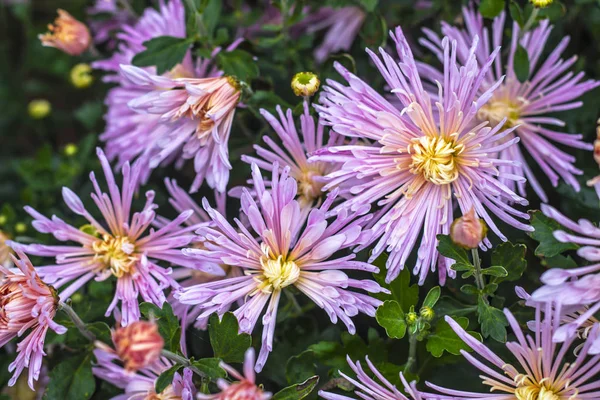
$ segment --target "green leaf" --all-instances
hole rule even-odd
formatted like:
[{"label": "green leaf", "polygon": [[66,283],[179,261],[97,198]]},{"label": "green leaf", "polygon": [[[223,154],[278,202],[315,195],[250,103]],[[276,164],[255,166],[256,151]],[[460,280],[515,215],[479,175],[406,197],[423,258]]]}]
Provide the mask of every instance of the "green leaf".
[{"label": "green leaf", "polygon": [[392,300],[388,300],[378,307],[376,311],[376,319],[380,326],[381,326],[386,330],[386,334],[391,338],[401,339],[405,336],[407,327],[404,313],[398,302]]},{"label": "green leaf", "polygon": [[530,233],[531,237],[540,243],[535,250],[535,255],[543,257],[552,257],[569,250],[573,250],[578,248],[577,244],[569,243],[562,243],[555,239],[553,235],[553,231],[564,229],[558,222],[546,216],[540,211],[536,211],[532,213],[531,224],[534,227],[535,231]]},{"label": "green leaf", "polygon": [[93,354],[89,353],[65,359],[50,371],[50,381],[42,399],[47,400],[85,400],[90,399],[96,388],[96,382],[92,373],[91,365],[92,355]]},{"label": "green leaf", "polygon": [[514,61],[514,68],[517,79],[521,82],[525,82],[529,78],[530,68],[530,63],[527,51],[520,44],[515,52]]},{"label": "green leaf", "polygon": [[96,339],[104,343],[112,343],[112,336],[110,327],[106,323],[99,321],[96,322],[93,322],[86,325],[88,330],[95,335]]},{"label": "green leaf", "polygon": [[205,374],[209,379],[215,380],[221,378],[225,378],[227,375],[226,371],[221,368],[220,365],[221,360],[217,358],[204,358],[192,362],[193,366]]},{"label": "green leaf", "polygon": [[460,303],[459,301],[452,297],[448,296],[442,296],[434,308],[436,315],[443,316],[447,315],[456,316],[465,316],[470,314],[476,311],[476,306],[472,306],[467,304]]},{"label": "green leaf", "polygon": [[503,11],[505,4],[504,0],[482,0],[479,6],[479,10],[483,17],[488,18],[494,18],[497,16]]},{"label": "green leaf", "polygon": [[275,394],[272,398],[272,400],[300,400],[304,398],[310,394],[319,382],[319,376],[314,376],[304,381],[304,382],[287,387]]},{"label": "green leaf", "polygon": [[144,303],[140,304],[140,311],[145,318],[149,320],[155,320],[158,326],[159,331],[165,342],[165,347],[166,349],[176,353],[180,351],[181,327],[178,319],[174,314],[171,305],[167,302],[165,302],[162,310],[152,303]]},{"label": "green leaf", "polygon": [[[459,355],[461,350],[473,351],[459,337],[445,320],[439,320],[435,327],[435,331],[428,336],[427,341],[426,348],[433,356],[437,358],[441,357],[444,351],[446,351],[454,355]],[[463,329],[466,329],[469,323],[468,318],[464,317],[453,318]],[[482,340],[480,333],[468,331],[468,333],[480,341]]]},{"label": "green leaf", "polygon": [[306,350],[298,355],[290,358],[286,365],[286,378],[288,383],[301,382],[308,379],[316,374],[315,355],[312,350]]},{"label": "green leaf", "polygon": [[499,278],[503,278],[508,276],[508,272],[504,267],[500,266],[493,266],[481,270],[482,275],[487,275]]},{"label": "green leaf", "polygon": [[470,295],[478,295],[480,292],[480,290],[475,286],[471,284],[464,284],[466,285],[462,285],[460,289],[461,292]]},{"label": "green leaf", "polygon": [[225,75],[233,76],[242,81],[249,82],[259,75],[259,69],[257,64],[252,55],[244,50],[237,49],[229,52],[224,51],[219,53],[217,57],[218,62]]},{"label": "green leaf", "polygon": [[522,28],[524,24],[523,13],[519,5],[515,0],[511,0],[509,7],[511,18]]},{"label": "green leaf", "polygon": [[215,314],[211,315],[208,328],[211,344],[215,357],[221,359],[225,362],[243,362],[245,352],[252,344],[252,339],[250,335],[246,333],[239,333],[239,327],[237,319],[233,313],[228,312],[223,315],[221,319]]},{"label": "green leaf", "polygon": [[378,4],[379,0],[359,0],[362,7],[368,12],[373,12],[376,8]]},{"label": "green leaf", "polygon": [[555,256],[546,258],[542,261],[542,265],[546,266],[549,268],[555,268],[568,269],[577,267],[577,263],[573,259],[571,256],[564,256],[559,254]]},{"label": "green leaf", "polygon": [[171,36],[159,36],[143,43],[146,49],[133,57],[132,64],[140,67],[155,66],[159,75],[171,69],[177,64],[181,62],[190,46],[193,42],[193,39],[173,37]]},{"label": "green leaf", "polygon": [[[494,282],[500,282],[505,280],[509,281],[513,281],[517,280],[521,277],[527,266],[525,255],[527,249],[525,245],[521,244],[513,244],[509,242],[505,242],[496,247],[493,252],[491,258],[491,264],[494,266],[502,266],[506,274],[502,276],[500,275],[492,275],[501,279],[495,279]],[[483,271],[491,270],[488,268]],[[499,267],[490,267],[494,269]],[[487,273],[489,275],[493,274]]]},{"label": "green leaf", "polygon": [[223,0],[208,0],[208,2],[202,13],[202,20],[204,24],[208,37],[212,38],[215,30],[218,24],[221,14]]},{"label": "green leaf", "polygon": [[386,271],[385,270],[385,265],[387,258],[387,254],[384,254],[375,260],[374,265],[380,268],[380,272],[374,275],[375,279],[378,283],[391,291],[391,295],[381,294],[376,296],[383,301],[392,299],[397,301],[402,310],[408,310],[412,306],[416,306],[419,298],[419,288],[417,284],[410,285],[411,273],[408,268],[404,268],[400,273],[396,279],[389,284],[385,282]]},{"label": "green leaf", "polygon": [[157,379],[155,383],[155,392],[158,394],[162,393],[165,389],[167,387],[172,384],[174,376],[182,367],[181,365],[174,365],[174,366],[163,372]]},{"label": "green leaf", "polygon": [[454,243],[451,239],[449,235],[443,235],[439,234],[441,235],[437,235],[438,243],[437,248],[440,254],[448,258],[452,259],[456,261],[456,265],[453,265],[453,269],[460,270],[466,270],[472,268],[474,268],[469,258],[466,250],[459,246]]},{"label": "green leaf", "polygon": [[502,311],[486,303],[484,299],[481,296],[478,301],[478,305],[477,309],[478,315],[478,320],[481,326],[481,332],[484,338],[491,337],[496,340],[503,343],[506,342],[507,333],[506,330],[506,326],[508,326],[508,320]]},{"label": "green leaf", "polygon": [[433,308],[439,299],[441,294],[441,288],[438,286],[434,286],[428,293],[422,305],[422,306],[426,307],[430,307]]}]

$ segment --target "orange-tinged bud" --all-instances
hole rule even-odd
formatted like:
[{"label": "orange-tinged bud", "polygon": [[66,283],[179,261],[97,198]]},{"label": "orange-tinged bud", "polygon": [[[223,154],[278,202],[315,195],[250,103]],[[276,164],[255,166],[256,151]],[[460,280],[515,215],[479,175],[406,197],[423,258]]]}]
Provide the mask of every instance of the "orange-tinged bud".
[{"label": "orange-tinged bud", "polygon": [[158,327],[154,322],[142,321],[137,321],[125,327],[120,328],[113,332],[112,337],[116,352],[119,357],[123,362],[126,369],[131,371],[135,371],[148,366],[159,359],[162,350],[164,345],[164,341],[158,331]]},{"label": "orange-tinged bud", "polygon": [[466,249],[475,249],[487,234],[487,227],[484,221],[478,218],[475,214],[474,208],[471,208],[471,210],[461,217],[456,219],[451,225],[450,236],[454,243]]},{"label": "orange-tinged bud", "polygon": [[91,35],[86,25],[76,19],[67,12],[61,9],[57,9],[58,15],[53,24],[48,25],[49,32],[38,36],[41,41],[43,46],[54,47],[70,55],[80,55],[91,45]]}]

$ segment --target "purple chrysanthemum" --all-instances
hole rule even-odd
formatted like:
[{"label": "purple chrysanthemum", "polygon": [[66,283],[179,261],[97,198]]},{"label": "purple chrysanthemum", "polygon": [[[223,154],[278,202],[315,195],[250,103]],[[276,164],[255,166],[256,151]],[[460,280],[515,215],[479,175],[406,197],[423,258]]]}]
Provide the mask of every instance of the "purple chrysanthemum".
[{"label": "purple chrysanthemum", "polygon": [[103,152],[99,148],[97,151],[108,186],[108,194],[102,191],[93,172],[89,175],[95,191],[90,195],[103,217],[104,223],[98,221],[85,209],[82,200],[72,191],[64,186],[62,193],[66,204],[74,213],[85,218],[89,223],[86,229],[79,229],[54,216],[50,220],[29,206],[24,208],[34,219],[32,224],[39,232],[50,233],[61,242],[73,241],[77,245],[27,245],[12,243],[16,247],[36,256],[56,257],[56,264],[39,267],[38,272],[43,279],[57,288],[61,288],[70,283],[69,287],[61,292],[61,299],[65,299],[92,279],[104,280],[114,276],[117,280],[116,292],[113,301],[107,311],[107,316],[121,302],[122,326],[138,320],[140,316],[138,297],[162,307],[165,300],[164,290],[177,285],[170,275],[171,269],[160,266],[156,261],[161,261],[184,267],[202,269],[208,272],[219,273],[210,269],[210,265],[185,257],[181,252],[181,248],[190,244],[194,238],[193,227],[181,226],[194,212],[190,210],[181,213],[176,219],[156,230],[150,228],[156,217],[153,191],[146,192],[146,201],[143,211],[132,213],[132,203],[142,168],[140,160],[131,167],[126,162],[122,168],[123,182],[121,191],[117,185],[109,163]]},{"label": "purple chrysanthemum", "polygon": [[[516,127],[514,134],[520,137],[522,146],[512,146],[501,151],[499,157],[503,159],[518,161],[520,165],[506,165],[501,168],[500,181],[513,190],[517,189],[521,195],[525,196],[525,183],[507,179],[502,175],[514,175],[525,177],[542,200],[547,202],[547,197],[534,173],[526,161],[525,154],[530,155],[555,187],[561,177],[577,191],[580,186],[575,176],[583,172],[574,166],[575,157],[559,148],[556,144],[582,149],[591,150],[593,145],[582,142],[582,135],[558,132],[542,125],[562,127],[566,124],[551,114],[555,112],[574,109],[581,106],[582,102],[577,100],[580,96],[600,84],[592,80],[583,81],[584,72],[575,74],[568,70],[576,62],[576,55],[567,60],[560,58],[569,43],[569,37],[565,37],[546,59],[542,55],[552,28],[547,19],[543,19],[533,31],[521,33],[517,22],[513,23],[507,61],[499,57],[480,87],[480,93],[484,92],[505,74],[506,78],[490,99],[478,111],[477,118],[480,122],[487,121],[495,124],[506,118],[508,127]],[[481,67],[485,64],[495,47],[502,45],[505,23],[505,12],[495,18],[491,31],[484,27],[483,18],[475,9],[464,7],[463,12],[466,29],[459,29],[446,23],[442,23],[442,32],[457,42],[458,59],[464,63],[471,55],[467,47],[476,36],[483,41],[483,45],[476,49],[475,56]],[[520,45],[527,51],[530,64],[528,79],[521,83],[515,74],[515,53]],[[442,60],[443,51],[440,38],[430,30],[424,29],[427,39],[422,39],[421,43],[432,50]]]},{"label": "purple chrysanthemum", "polygon": [[474,351],[474,356],[461,349],[462,355],[474,366],[481,371],[482,384],[490,387],[490,393],[476,393],[444,388],[428,383],[429,386],[442,394],[423,393],[424,398],[439,399],[492,399],[496,400],[537,399],[565,400],[572,399],[594,399],[600,397],[600,381],[594,381],[594,377],[600,370],[600,356],[590,356],[589,352],[599,332],[598,327],[594,328],[572,363],[565,359],[576,337],[571,335],[561,346],[554,342],[553,337],[561,319],[559,311],[549,303],[545,305],[543,317],[541,306],[536,305],[536,318],[534,324],[534,337],[525,334],[510,311],[506,310],[504,312],[517,339],[517,342],[507,342],[506,347],[512,354],[519,364],[513,364],[503,359],[468,333],[447,315],[446,320],[459,337]]},{"label": "purple chrysanthemum", "polygon": [[[350,382],[355,388],[355,394],[360,398],[366,400],[422,400],[420,393],[416,390],[414,383],[408,383],[402,373],[400,373],[400,378],[409,397],[406,396],[382,375],[367,357],[366,362],[372,374],[366,373],[359,362],[353,362],[347,355],[347,361],[352,370],[356,373],[356,380],[350,377],[340,371],[340,375]],[[352,400],[351,397],[336,394],[323,391],[319,391],[319,396],[327,400]],[[372,379],[371,375],[376,377]]]},{"label": "purple chrysanthemum", "polygon": [[88,22],[92,33],[94,43],[103,43],[109,40],[113,33],[121,30],[124,25],[134,24],[135,18],[130,9],[120,7],[118,0],[96,0],[93,6],[86,10],[89,15],[94,16],[98,15],[102,18]]},{"label": "purple chrysanthemum", "polygon": [[175,295],[184,304],[195,304],[204,309],[201,318],[216,312],[222,314],[238,300],[243,303],[234,311],[242,332],[252,332],[266,305],[267,310],[262,319],[263,324],[262,345],[256,366],[257,372],[262,369],[272,348],[278,304],[283,290],[288,286],[293,285],[326,311],[335,324],[340,318],[352,333],[356,332],[351,317],[361,312],[374,317],[376,307],[382,302],[364,294],[355,292],[349,289],[361,289],[372,293],[388,292],[372,280],[358,280],[350,278],[343,270],[359,270],[375,272],[379,269],[370,264],[353,260],[354,254],[332,259],[328,259],[335,253],[364,242],[366,238],[361,226],[369,216],[360,216],[364,209],[355,212],[341,211],[332,222],[327,222],[327,214],[335,198],[335,193],[330,194],[319,208],[313,208],[305,220],[302,216],[299,202],[295,200],[298,187],[297,182],[289,176],[289,166],[280,172],[278,166],[274,165],[270,190],[266,189],[264,180],[257,165],[252,164],[253,193],[244,188],[241,198],[242,211],[254,233],[250,231],[237,219],[235,228],[219,213],[211,208],[205,199],[202,204],[214,223],[213,227],[203,227],[197,232],[204,238],[203,249],[185,249],[184,253],[201,260],[238,266],[243,270],[244,275],[183,289]]},{"label": "purple chrysanthemum", "polygon": [[[526,200],[517,195],[498,180],[498,167],[516,165],[515,161],[498,159],[494,155],[517,142],[518,138],[507,138],[515,127],[502,131],[502,123],[486,128],[487,123],[473,124],[476,114],[493,94],[500,80],[479,96],[480,86],[499,49],[490,55],[480,69],[474,54],[479,44],[475,40],[469,50],[471,56],[462,67],[457,62],[457,43],[444,38],[444,75],[440,82],[437,102],[423,87],[412,53],[401,30],[397,28],[393,37],[400,59],[399,64],[381,48],[381,58],[369,50],[369,55],[404,108],[400,111],[360,79],[337,63],[336,68],[348,82],[348,86],[329,80],[318,109],[323,120],[339,133],[349,137],[373,140],[371,145],[343,145],[317,151],[310,160],[345,163],[340,170],[329,175],[327,189],[352,179],[364,179],[362,183],[355,184],[351,191],[354,196],[339,207],[354,209],[374,202],[383,207],[374,220],[372,242],[378,239],[370,259],[374,260],[385,250],[389,251],[387,281],[392,281],[403,268],[417,241],[421,238],[414,273],[419,275],[419,284],[423,283],[429,270],[434,270],[439,261],[439,279],[442,284],[448,274],[454,277],[450,260],[440,257],[436,249],[436,234],[448,234],[456,204],[463,215],[473,208],[501,240],[506,240],[493,219],[492,214],[514,227],[528,231],[533,229],[514,218],[529,219],[528,215],[513,208],[510,203],[528,204]],[[523,179],[505,173],[504,179]],[[489,239],[484,239],[482,247],[490,246]]]}]

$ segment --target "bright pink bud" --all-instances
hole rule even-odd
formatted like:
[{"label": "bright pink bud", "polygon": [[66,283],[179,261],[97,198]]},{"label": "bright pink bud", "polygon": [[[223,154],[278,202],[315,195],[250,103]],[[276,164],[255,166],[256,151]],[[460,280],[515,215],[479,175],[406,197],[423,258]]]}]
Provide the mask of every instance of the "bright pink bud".
[{"label": "bright pink bud", "polygon": [[48,25],[49,32],[38,36],[41,41],[43,46],[54,47],[70,55],[80,55],[90,46],[91,40],[91,35],[86,25],[76,19],[67,12],[61,9],[57,9],[58,15],[53,24]]},{"label": "bright pink bud", "polygon": [[148,366],[158,360],[164,345],[164,341],[158,331],[157,325],[153,322],[141,321],[137,321],[125,327],[120,328],[113,332],[112,337],[116,352],[119,357],[123,362],[126,370],[135,371]]},{"label": "bright pink bud", "polygon": [[451,225],[450,234],[452,241],[456,244],[467,249],[475,249],[487,234],[487,227],[484,221],[478,218],[477,217],[473,208],[471,210],[461,217],[456,219]]}]

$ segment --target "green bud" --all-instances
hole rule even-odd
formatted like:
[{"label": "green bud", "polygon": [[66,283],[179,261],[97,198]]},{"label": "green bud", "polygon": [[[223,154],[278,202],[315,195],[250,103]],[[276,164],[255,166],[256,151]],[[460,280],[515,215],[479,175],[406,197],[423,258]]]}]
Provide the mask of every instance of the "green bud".
[{"label": "green bud", "polygon": [[420,309],[420,317],[427,321],[431,321],[434,318],[435,314],[434,310],[431,307],[425,306]]},{"label": "green bud", "polygon": [[305,97],[312,96],[318,91],[320,85],[320,81],[317,75],[311,72],[300,72],[295,74],[291,82],[291,87],[293,91],[296,96],[301,96]]},{"label": "green bud", "polygon": [[418,316],[414,311],[410,311],[412,312],[407,313],[405,319],[406,319],[406,323],[410,326],[415,324],[418,320]]}]

